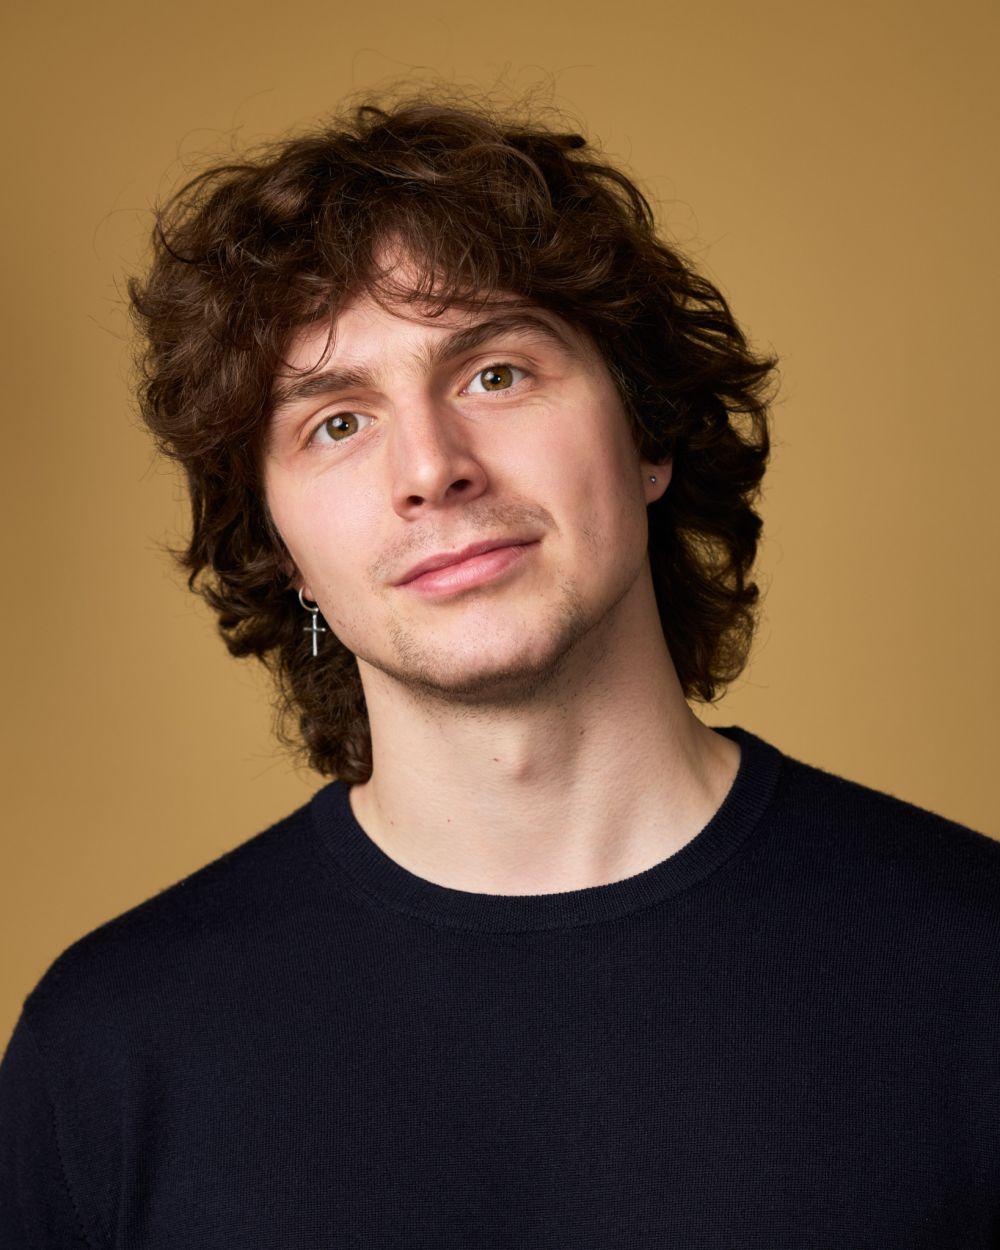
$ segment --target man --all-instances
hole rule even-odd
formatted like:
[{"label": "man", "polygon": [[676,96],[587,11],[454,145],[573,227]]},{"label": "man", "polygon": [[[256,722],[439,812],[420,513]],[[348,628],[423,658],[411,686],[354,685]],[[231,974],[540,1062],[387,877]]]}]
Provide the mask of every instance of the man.
[{"label": "man", "polygon": [[29,994],[0,1071],[3,1246],[365,1247],[983,1247],[1000,1245],[1000,1056],[997,994],[999,845],[983,833],[799,761],[740,725],[709,730],[687,700],[708,701],[744,667],[754,630],[757,493],[769,451],[765,389],[775,361],[753,355],[721,295],[656,235],[643,196],[583,141],[483,108],[419,98],[352,117],[195,180],[161,214],[152,269],[130,292],[147,343],[142,409],[161,447],[185,466],[193,503],[192,537],[180,560],[213,608],[230,651],[268,662],[309,763],[331,780],[296,812],[67,948]]}]

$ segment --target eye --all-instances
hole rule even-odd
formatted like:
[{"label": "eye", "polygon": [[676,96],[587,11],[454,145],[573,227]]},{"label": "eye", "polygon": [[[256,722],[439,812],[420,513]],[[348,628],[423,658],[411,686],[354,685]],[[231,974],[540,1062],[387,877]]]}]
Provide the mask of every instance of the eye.
[{"label": "eye", "polygon": [[[359,423],[370,418],[367,414],[347,411],[341,411],[326,417],[317,425],[307,440],[308,445],[328,445],[349,440],[363,428]],[[500,393],[512,389],[516,382],[514,374],[527,375],[527,371],[508,363],[492,363],[476,372],[473,381],[485,379],[484,390],[472,390],[468,388],[461,393],[479,394]],[[330,439],[319,438],[321,432],[328,434]]]},{"label": "eye", "polygon": [[483,378],[487,379],[484,390],[469,392],[475,394],[494,393],[498,391],[509,390],[514,384],[511,378],[511,373],[525,373],[525,371],[508,363],[493,363],[478,371],[475,376],[474,381]]},{"label": "eye", "polygon": [[318,443],[322,446],[325,441],[317,438],[321,431],[325,431],[331,435],[330,442],[344,441],[358,432],[358,424],[361,419],[368,419],[367,414],[350,412],[339,412],[322,419],[308,439],[308,443],[314,445]]}]

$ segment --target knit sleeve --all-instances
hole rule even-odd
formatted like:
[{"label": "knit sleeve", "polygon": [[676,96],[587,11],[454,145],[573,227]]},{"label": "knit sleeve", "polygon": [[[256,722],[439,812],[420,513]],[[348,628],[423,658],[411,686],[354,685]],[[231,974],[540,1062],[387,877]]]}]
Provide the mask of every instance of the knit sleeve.
[{"label": "knit sleeve", "polygon": [[6,1250],[96,1250],[84,1234],[63,1169],[54,1121],[54,1111],[37,1045],[22,1014],[17,1023],[0,1064],[0,1245]]}]

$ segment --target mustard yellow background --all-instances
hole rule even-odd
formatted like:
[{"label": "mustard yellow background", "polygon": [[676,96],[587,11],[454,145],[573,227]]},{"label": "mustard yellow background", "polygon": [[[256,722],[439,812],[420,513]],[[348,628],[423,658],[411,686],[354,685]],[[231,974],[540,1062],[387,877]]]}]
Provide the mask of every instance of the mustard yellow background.
[{"label": "mustard yellow background", "polygon": [[745,3],[531,2],[290,3],[8,3],[3,21],[2,205],[4,646],[7,676],[0,912],[0,1036],[5,1044],[23,996],[69,942],[251,836],[305,800],[323,779],[294,772],[272,739],[268,688],[248,663],[229,659],[208,614],[157,548],[182,534],[188,514],[179,478],[157,459],[133,412],[123,278],[143,257],[151,203],[204,160],[315,119],[359,87],[447,80],[510,97],[534,87],[622,163],[654,201],[661,223],[723,289],[754,342],[782,358],[759,576],[766,603],[751,668],[704,720],[746,725],[794,755],[1000,836],[997,778],[1000,415],[997,402],[998,178],[998,7],[991,3]]}]

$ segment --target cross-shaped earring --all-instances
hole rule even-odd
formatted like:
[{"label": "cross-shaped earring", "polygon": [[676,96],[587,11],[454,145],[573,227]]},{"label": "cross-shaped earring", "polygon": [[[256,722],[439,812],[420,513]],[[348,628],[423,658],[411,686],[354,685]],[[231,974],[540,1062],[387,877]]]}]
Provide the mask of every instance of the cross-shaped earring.
[{"label": "cross-shaped earring", "polygon": [[318,625],[318,619],[319,610],[318,605],[310,605],[304,601],[301,587],[298,592],[299,601],[303,608],[312,613],[311,625],[304,627],[303,632],[310,632],[312,636],[312,654],[315,658],[318,654],[318,647],[319,633],[328,632],[326,627]]}]

